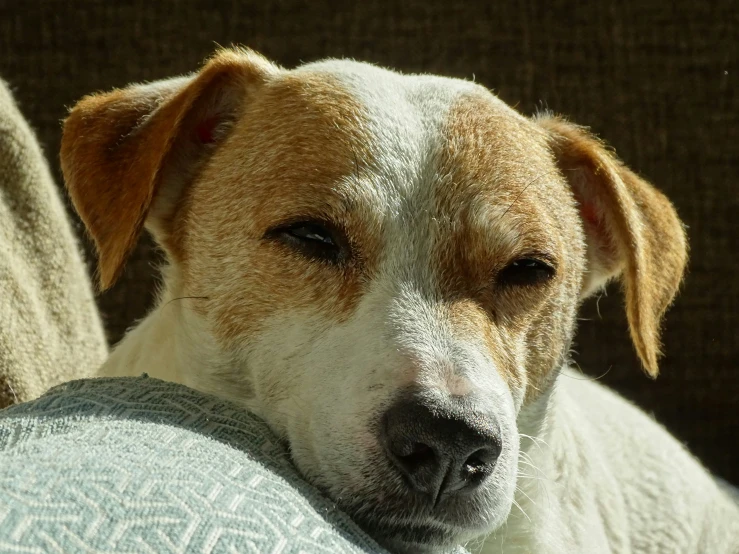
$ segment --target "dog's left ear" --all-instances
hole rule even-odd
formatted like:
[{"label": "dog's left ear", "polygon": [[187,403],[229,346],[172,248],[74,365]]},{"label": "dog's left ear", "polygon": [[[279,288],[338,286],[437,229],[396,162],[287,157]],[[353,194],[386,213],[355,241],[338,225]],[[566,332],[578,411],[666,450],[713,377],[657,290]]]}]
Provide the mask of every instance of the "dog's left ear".
[{"label": "dog's left ear", "polygon": [[679,287],[687,260],[687,242],[683,226],[669,200],[651,185],[626,167],[593,136],[582,128],[555,117],[537,117],[537,122],[546,130],[549,143],[560,169],[572,188],[579,205],[587,240],[587,272],[581,294],[583,298],[602,287],[608,280],[620,276],[625,290],[627,316],[633,343],[647,373],[652,377],[657,377],[660,351],[660,324]]},{"label": "dog's left ear", "polygon": [[278,71],[277,67],[252,51],[233,48],[218,51],[195,75],[139,85],[85,97],[73,108],[65,122],[60,155],[62,169],[69,194],[97,248],[100,288],[104,290],[110,287],[118,278],[146,223],[170,257],[177,251],[177,232],[173,230],[173,223],[183,192],[229,133],[243,105],[267,79]]}]

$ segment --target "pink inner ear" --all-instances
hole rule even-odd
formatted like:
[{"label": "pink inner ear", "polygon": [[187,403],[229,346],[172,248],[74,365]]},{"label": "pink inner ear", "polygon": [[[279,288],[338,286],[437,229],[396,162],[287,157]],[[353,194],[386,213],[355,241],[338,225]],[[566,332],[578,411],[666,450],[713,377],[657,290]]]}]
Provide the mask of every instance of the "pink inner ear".
[{"label": "pink inner ear", "polygon": [[590,235],[597,245],[601,253],[606,256],[613,259],[617,256],[617,251],[607,225],[604,215],[595,202],[585,202],[580,204],[580,212],[584,222],[586,233]]},{"label": "pink inner ear", "polygon": [[208,144],[215,142],[214,132],[218,122],[218,118],[214,116],[204,120],[197,125],[196,130],[196,134],[198,139],[201,143]]},{"label": "pink inner ear", "polygon": [[587,223],[595,228],[600,228],[602,225],[601,218],[595,205],[591,203],[584,203],[580,205],[580,211],[583,218]]}]

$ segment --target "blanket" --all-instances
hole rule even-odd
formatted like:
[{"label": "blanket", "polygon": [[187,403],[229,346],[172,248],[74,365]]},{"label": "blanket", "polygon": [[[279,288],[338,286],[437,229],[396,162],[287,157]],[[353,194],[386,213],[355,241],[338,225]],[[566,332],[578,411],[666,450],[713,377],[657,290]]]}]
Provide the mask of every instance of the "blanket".
[{"label": "blanket", "polygon": [[36,398],[50,387],[68,380],[92,375],[105,358],[107,347],[88,276],[62,202],[40,148],[33,133],[19,111],[5,84],[0,79],[0,408]]}]

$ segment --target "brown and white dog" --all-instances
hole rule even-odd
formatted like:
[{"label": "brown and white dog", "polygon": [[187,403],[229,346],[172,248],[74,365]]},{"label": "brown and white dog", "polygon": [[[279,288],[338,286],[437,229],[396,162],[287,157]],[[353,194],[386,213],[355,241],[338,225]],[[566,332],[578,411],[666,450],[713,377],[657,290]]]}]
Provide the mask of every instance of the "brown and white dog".
[{"label": "brown and white dog", "polygon": [[61,159],[69,193],[98,249],[101,288],[113,285],[144,227],[150,230],[168,258],[159,304],[118,346],[100,372],[105,376],[149,374],[234,400],[263,418],[288,445],[298,469],[385,545],[397,551],[433,551],[479,538],[482,552],[569,553],[738,552],[739,509],[714,480],[667,432],[631,405],[595,383],[568,377],[568,355],[580,302],[615,276],[622,279],[632,340],[648,375],[657,376],[660,319],[678,289],[687,256],[683,228],[669,200],[622,164],[590,133],[558,117],[523,117],[476,83],[433,76],[407,76],[355,61],[329,60],[286,71],[249,50],[220,50],[197,74],[83,98],[65,122]]}]

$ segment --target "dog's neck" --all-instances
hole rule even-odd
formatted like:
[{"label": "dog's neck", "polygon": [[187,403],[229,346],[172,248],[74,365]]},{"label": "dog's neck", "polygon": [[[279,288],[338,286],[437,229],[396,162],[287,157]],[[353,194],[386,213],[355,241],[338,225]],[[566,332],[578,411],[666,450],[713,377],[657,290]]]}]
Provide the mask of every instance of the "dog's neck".
[{"label": "dog's neck", "polygon": [[153,311],[134,329],[128,332],[121,342],[113,349],[109,357],[100,369],[100,374],[107,377],[130,376],[139,376],[145,373],[152,377],[168,381],[182,382],[180,378],[181,372],[177,365],[177,354],[179,346],[176,335],[171,332],[176,328],[174,312],[164,309],[160,306]]},{"label": "dog's neck", "polygon": [[110,355],[99,371],[100,375],[108,377],[127,376],[139,376],[145,373],[152,377],[187,385],[186,376],[195,373],[191,367],[200,360],[197,343],[190,335],[194,315],[186,304],[187,300],[180,295],[180,281],[176,272],[170,268],[164,268],[166,286],[161,293],[154,309],[141,321],[115,346]]}]

